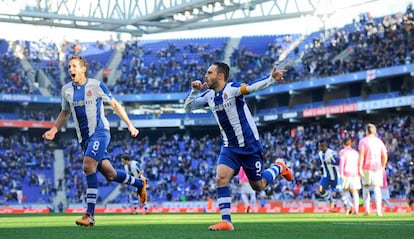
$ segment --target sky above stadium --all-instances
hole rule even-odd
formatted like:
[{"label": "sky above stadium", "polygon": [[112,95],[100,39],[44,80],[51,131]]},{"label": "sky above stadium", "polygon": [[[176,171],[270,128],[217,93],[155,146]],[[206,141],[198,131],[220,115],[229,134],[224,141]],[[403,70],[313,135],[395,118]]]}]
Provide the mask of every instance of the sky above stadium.
[{"label": "sky above stadium", "polygon": [[[179,38],[191,38],[196,36],[205,37],[220,37],[224,36],[235,37],[250,35],[284,34],[297,33],[306,34],[320,29],[324,25],[318,17],[306,16],[296,19],[275,21],[215,28],[158,34],[145,35],[140,39],[156,39]],[[60,42],[64,39],[71,41],[78,40],[82,42],[90,42],[99,39],[110,39],[111,34],[114,39],[116,33],[89,31],[60,28],[55,28],[44,26],[34,26],[30,25],[2,23],[0,21],[0,26],[2,30],[0,37],[10,40],[48,40]],[[335,13],[325,24],[326,28],[340,27],[348,23],[352,22],[352,19],[358,19],[359,13],[366,12],[370,12],[372,16],[376,17],[405,11],[409,3],[413,4],[414,0],[397,0],[399,1],[383,0],[374,2],[357,0],[349,0],[340,2],[346,2],[347,5],[368,2],[351,8],[337,9]],[[128,40],[131,38],[127,33],[120,36],[122,40]]]}]

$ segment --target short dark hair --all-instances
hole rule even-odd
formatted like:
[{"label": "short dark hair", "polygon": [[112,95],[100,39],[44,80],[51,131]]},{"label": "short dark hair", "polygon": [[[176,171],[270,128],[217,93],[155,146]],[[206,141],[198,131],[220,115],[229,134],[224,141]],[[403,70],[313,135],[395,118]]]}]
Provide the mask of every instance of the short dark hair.
[{"label": "short dark hair", "polygon": [[344,145],[348,145],[349,142],[352,142],[352,139],[349,137],[345,137],[342,141],[342,142]]},{"label": "short dark hair", "polygon": [[130,161],[130,157],[128,155],[124,155],[120,157],[122,158],[121,159],[128,161]]},{"label": "short dark hair", "polygon": [[217,66],[217,73],[223,73],[224,75],[225,81],[227,81],[229,77],[230,72],[230,68],[227,64],[223,62],[217,62],[219,61],[215,62],[212,64]]},{"label": "short dark hair", "polygon": [[320,141],[319,139],[318,145],[328,145],[327,140],[325,139],[321,139]]}]

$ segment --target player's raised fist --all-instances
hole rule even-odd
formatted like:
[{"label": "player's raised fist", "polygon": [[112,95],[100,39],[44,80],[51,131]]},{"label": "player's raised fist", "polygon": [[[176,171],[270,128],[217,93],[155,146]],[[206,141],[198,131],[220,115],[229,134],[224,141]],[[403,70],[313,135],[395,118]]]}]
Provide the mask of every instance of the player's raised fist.
[{"label": "player's raised fist", "polygon": [[191,84],[192,88],[196,90],[201,90],[207,86],[207,85],[206,81],[205,83],[200,82],[202,81],[196,80],[198,81],[193,81]]}]

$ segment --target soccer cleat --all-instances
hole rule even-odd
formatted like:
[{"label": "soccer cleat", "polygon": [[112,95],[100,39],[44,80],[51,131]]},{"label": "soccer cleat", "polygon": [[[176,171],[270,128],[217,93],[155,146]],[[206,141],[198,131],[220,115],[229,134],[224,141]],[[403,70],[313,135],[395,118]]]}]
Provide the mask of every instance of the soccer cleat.
[{"label": "soccer cleat", "polygon": [[292,181],[294,178],[291,170],[287,167],[282,159],[277,159],[275,162],[275,164],[279,165],[281,167],[281,171],[280,174],[283,178],[289,181]]},{"label": "soccer cleat", "polygon": [[333,201],[331,202],[330,203],[330,212],[334,213],[337,212],[335,202]]},{"label": "soccer cleat", "polygon": [[145,204],[144,203],[143,210],[144,208],[143,214],[145,215],[149,214],[149,209],[147,205]]},{"label": "soccer cleat", "polygon": [[212,231],[233,231],[234,229],[233,224],[231,222],[223,220],[213,225],[211,225],[208,229]]},{"label": "soccer cleat", "polygon": [[141,189],[142,190],[137,189],[137,192],[139,196],[139,200],[141,203],[145,203],[147,200],[147,192],[146,190],[147,180],[146,178],[142,176],[141,178],[143,185]]},{"label": "soccer cleat", "polygon": [[94,226],[95,223],[94,218],[93,216],[89,214],[86,214],[81,217],[81,218],[76,220],[76,224],[78,225],[87,227],[88,226]]}]

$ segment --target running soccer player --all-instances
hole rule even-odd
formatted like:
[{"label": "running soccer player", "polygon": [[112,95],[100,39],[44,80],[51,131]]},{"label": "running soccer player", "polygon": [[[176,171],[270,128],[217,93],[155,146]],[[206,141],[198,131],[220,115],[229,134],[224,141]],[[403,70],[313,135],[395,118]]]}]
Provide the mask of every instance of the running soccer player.
[{"label": "running soccer player", "polygon": [[[121,161],[124,166],[125,172],[130,175],[136,178],[139,178],[147,183],[147,179],[143,176],[144,171],[139,163],[135,160],[131,160],[129,156],[128,155],[124,155],[122,156],[121,157]],[[132,192],[130,195],[130,201],[134,210],[132,214],[136,214],[141,204],[144,210],[144,214],[148,213],[147,199],[146,197],[144,202],[140,201],[136,192]]]},{"label": "running soccer player", "polygon": [[[205,76],[205,83],[198,80],[191,83],[192,91],[185,100],[184,107],[187,112],[205,107],[209,107],[215,117],[222,136],[222,145],[218,160],[218,164],[216,170],[216,181],[217,199],[222,220],[216,224],[210,226],[208,230],[234,230],[231,218],[231,195],[229,183],[233,176],[238,174],[240,167],[243,167],[246,174],[253,189],[257,191],[262,191],[266,186],[270,184],[280,175],[288,181],[293,181],[293,176],[291,171],[282,160],[275,160],[274,165],[267,169],[263,169],[263,163],[262,146],[259,140],[259,135],[258,130],[251,113],[243,96],[260,91],[275,84],[283,79],[284,70],[278,70],[275,66],[269,76],[250,84],[241,84],[228,81],[230,72],[230,68],[226,63],[220,62],[215,62],[209,66]],[[201,94],[200,90],[205,90]]]},{"label": "running soccer player", "polygon": [[110,130],[109,123],[104,114],[104,102],[108,103],[127,126],[130,133],[131,137],[137,137],[140,131],[134,127],[123,107],[114,97],[103,82],[86,77],[88,66],[86,59],[80,56],[75,55],[69,59],[68,70],[69,75],[72,81],[66,84],[62,87],[61,94],[62,101],[61,106],[61,110],[52,128],[45,132],[42,137],[47,140],[53,140],[60,129],[64,127],[71,114],[73,118],[78,140],[84,154],[83,163],[83,171],[86,176],[87,186],[86,196],[87,208],[86,213],[80,219],[76,220],[76,225],[87,226],[94,226],[95,222],[94,215],[98,189],[98,184],[97,171],[101,172],[107,180],[131,185],[135,186],[142,202],[146,201],[146,181],[129,175],[122,171],[114,169],[110,161],[111,157],[107,150],[110,140]]},{"label": "running soccer player", "polygon": [[320,140],[318,144],[320,150],[318,154],[318,158],[322,169],[322,176],[319,182],[319,186],[318,190],[321,197],[326,200],[330,202],[330,209],[332,213],[336,211],[335,205],[334,194],[338,193],[343,201],[346,210],[348,210],[348,202],[346,198],[343,193],[342,186],[342,182],[340,177],[339,168],[339,159],[335,151],[329,148],[326,140]]}]

